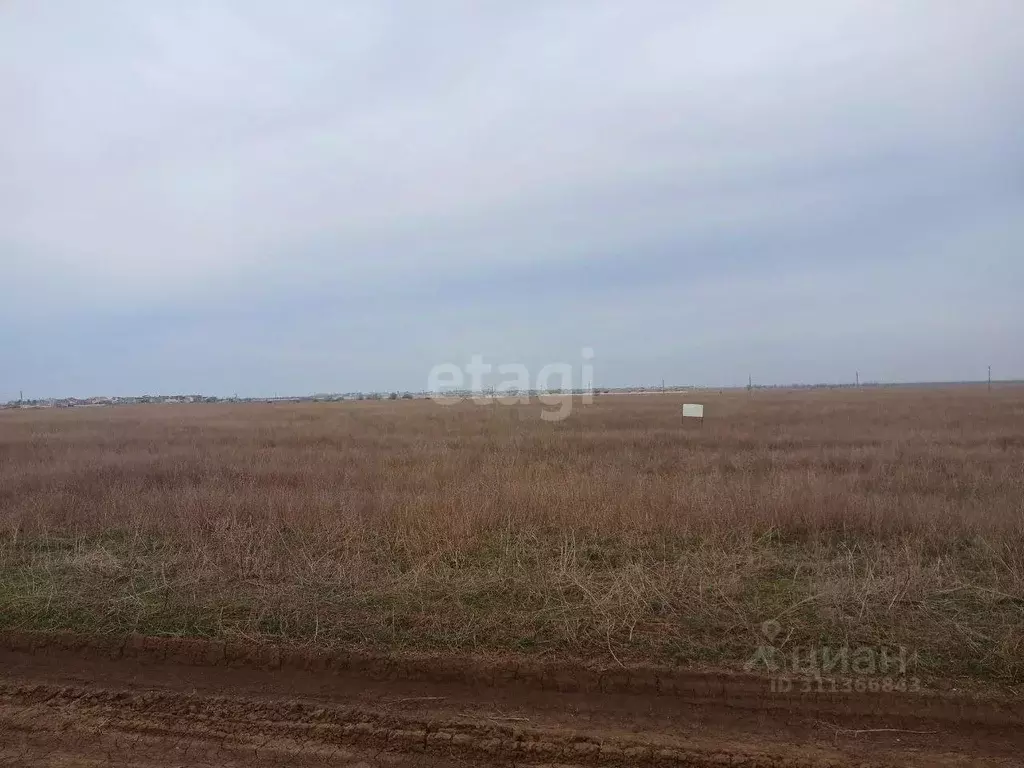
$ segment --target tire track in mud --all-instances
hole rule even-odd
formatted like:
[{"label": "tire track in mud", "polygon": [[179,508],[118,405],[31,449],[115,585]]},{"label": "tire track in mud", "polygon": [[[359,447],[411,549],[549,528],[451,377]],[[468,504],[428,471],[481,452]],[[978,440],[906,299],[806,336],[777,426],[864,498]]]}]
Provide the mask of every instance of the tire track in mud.
[{"label": "tire track in mud", "polygon": [[[714,765],[716,757],[733,757],[734,751],[684,749],[653,740],[582,736],[532,728],[492,725],[469,719],[408,719],[364,709],[327,709],[294,703],[274,707],[244,699],[183,697],[175,694],[126,698],[118,694],[89,694],[80,690],[36,689],[31,693],[45,695],[45,706],[28,706],[19,717],[5,718],[12,729],[20,725],[38,731],[40,722],[51,720],[61,731],[73,726],[81,730],[83,720],[102,724],[102,728],[156,739],[180,745],[186,741],[213,743],[229,734],[234,750],[262,752],[286,758],[296,754],[323,753],[332,745],[368,754],[391,753],[414,753],[474,763],[554,764],[580,766]],[[786,755],[745,753],[745,765],[768,768],[794,764]],[[17,713],[19,692],[0,691],[0,719],[9,707]],[[43,709],[72,712],[70,723],[67,715],[55,718]],[[836,761],[822,760],[813,765],[840,765]]]},{"label": "tire track in mud", "polygon": [[940,693],[856,696],[772,694],[765,679],[750,675],[690,672],[653,667],[607,668],[579,663],[549,663],[503,658],[390,657],[350,653],[311,653],[291,647],[143,637],[107,638],[0,632],[0,765],[128,765],[379,765],[740,766],[762,767],[869,765],[1019,765],[1024,749],[1024,705],[1014,698],[953,696]]}]

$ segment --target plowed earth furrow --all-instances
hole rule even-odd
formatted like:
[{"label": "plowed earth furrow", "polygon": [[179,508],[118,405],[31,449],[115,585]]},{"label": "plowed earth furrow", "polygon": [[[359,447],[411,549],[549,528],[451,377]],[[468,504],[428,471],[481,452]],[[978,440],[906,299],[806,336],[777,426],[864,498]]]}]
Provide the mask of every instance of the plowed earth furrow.
[{"label": "plowed earth furrow", "polygon": [[[179,641],[133,638],[129,642],[0,634],[0,765],[109,766],[420,766],[514,765],[529,766],[733,766],[764,767],[872,765],[1024,765],[1024,706],[1017,700],[943,695],[771,696],[763,681],[751,676],[706,675],[658,670],[627,670],[629,683],[616,689],[599,682],[624,671],[552,665],[521,675],[522,663],[511,660],[472,661],[437,658],[303,657],[302,652],[253,647],[231,657],[217,651],[220,644],[191,641],[189,656],[181,658]],[[136,646],[151,650],[133,655]]]}]

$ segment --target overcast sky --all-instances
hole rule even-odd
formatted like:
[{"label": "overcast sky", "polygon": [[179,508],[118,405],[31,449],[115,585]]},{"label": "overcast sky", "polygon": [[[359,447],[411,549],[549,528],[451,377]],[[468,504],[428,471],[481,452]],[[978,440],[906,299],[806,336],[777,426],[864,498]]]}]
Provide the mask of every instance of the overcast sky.
[{"label": "overcast sky", "polygon": [[4,0],[0,15],[0,397],[196,392],[251,395],[425,388],[431,366],[481,355],[491,363],[582,363],[581,349],[591,347],[597,385],[706,384],[825,382],[969,379],[1024,376],[1024,7],[1020,0],[639,1],[385,2],[230,0]]}]

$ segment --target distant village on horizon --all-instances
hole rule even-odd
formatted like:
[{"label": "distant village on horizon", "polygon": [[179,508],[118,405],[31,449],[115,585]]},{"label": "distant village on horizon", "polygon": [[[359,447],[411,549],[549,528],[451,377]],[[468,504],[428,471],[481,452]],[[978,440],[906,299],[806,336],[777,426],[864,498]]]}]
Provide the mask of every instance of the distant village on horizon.
[{"label": "distant village on horizon", "polygon": [[[410,391],[321,393],[311,395],[272,397],[225,397],[198,395],[164,395],[110,396],[22,399],[0,403],[0,410],[56,408],[90,408],[150,404],[284,403],[311,403],[424,399],[439,398],[491,398],[572,395],[583,396],[591,391],[582,389],[516,390],[498,391],[491,388],[482,391],[453,390],[442,392]],[[593,395],[654,394],[727,391],[887,388],[930,387],[976,385],[1011,385],[1024,384],[1024,380],[1007,380],[991,381],[966,380],[937,382],[865,382],[830,384],[826,383],[808,384],[754,384],[726,387],[714,386],[682,385],[642,386],[592,389]]]}]

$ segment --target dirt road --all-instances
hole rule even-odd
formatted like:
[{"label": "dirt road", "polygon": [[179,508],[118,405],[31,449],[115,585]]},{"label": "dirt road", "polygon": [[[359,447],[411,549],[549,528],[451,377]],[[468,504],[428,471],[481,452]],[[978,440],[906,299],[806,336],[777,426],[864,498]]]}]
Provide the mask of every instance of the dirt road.
[{"label": "dirt road", "polygon": [[1024,702],[1005,697],[984,699],[953,693],[800,693],[772,693],[767,679],[741,675],[547,664],[505,659],[389,658],[344,654],[325,655],[272,647],[136,637],[98,639],[10,633],[0,636],[0,766],[363,766],[689,766],[1024,765]]}]

